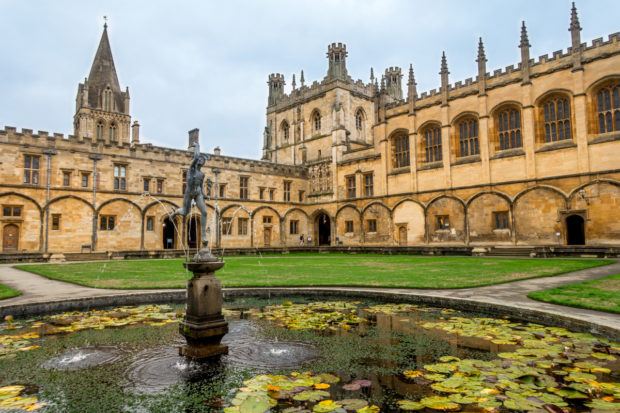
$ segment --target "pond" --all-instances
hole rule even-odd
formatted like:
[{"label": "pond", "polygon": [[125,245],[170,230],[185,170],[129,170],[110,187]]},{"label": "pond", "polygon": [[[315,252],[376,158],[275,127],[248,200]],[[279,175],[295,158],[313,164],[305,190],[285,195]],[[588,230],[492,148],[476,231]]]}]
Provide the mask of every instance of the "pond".
[{"label": "pond", "polygon": [[529,411],[563,412],[620,411],[620,344],[588,334],[571,332],[566,329],[410,304],[328,299],[314,302],[300,296],[283,299],[238,299],[226,302],[224,311],[231,332],[223,339],[230,353],[217,361],[202,363],[188,361],[177,354],[184,341],[178,333],[178,320],[184,311],[179,306],[151,305],[66,313],[25,320],[7,320],[0,325],[0,411],[81,412],[198,412],[223,411],[227,413],[295,412],[356,412],[363,413],[413,411],[427,412],[450,411],[476,412]]}]

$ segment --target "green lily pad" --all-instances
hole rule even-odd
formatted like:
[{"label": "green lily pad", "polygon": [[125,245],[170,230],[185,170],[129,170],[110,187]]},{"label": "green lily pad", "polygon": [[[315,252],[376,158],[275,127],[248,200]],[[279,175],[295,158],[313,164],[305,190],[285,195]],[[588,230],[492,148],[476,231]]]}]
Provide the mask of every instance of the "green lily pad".
[{"label": "green lily pad", "polygon": [[329,392],[321,390],[305,390],[293,396],[293,400],[300,401],[304,401],[317,402],[326,398],[330,396]]},{"label": "green lily pad", "polygon": [[426,406],[421,403],[416,401],[406,400],[401,400],[397,402],[398,407],[402,410],[409,411],[416,411],[424,409],[425,407]]}]

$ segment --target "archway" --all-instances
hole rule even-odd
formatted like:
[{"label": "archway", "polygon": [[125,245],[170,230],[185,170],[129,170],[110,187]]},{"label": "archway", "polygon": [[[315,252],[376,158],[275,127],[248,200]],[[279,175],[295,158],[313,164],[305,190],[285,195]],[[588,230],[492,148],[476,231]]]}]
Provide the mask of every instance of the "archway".
[{"label": "archway", "polygon": [[19,240],[19,227],[14,224],[9,224],[3,227],[3,235],[2,252],[14,252],[18,250]]},{"label": "archway", "polygon": [[331,221],[328,215],[324,213],[322,213],[317,216],[316,221],[317,228],[318,232],[317,242],[319,246],[326,245],[331,245]]},{"label": "archway", "polygon": [[163,249],[175,249],[175,236],[176,234],[174,224],[169,218],[165,218],[162,225],[162,229]]},{"label": "archway", "polygon": [[585,231],[584,220],[582,216],[578,215],[571,215],[566,218],[567,245],[585,245]]}]

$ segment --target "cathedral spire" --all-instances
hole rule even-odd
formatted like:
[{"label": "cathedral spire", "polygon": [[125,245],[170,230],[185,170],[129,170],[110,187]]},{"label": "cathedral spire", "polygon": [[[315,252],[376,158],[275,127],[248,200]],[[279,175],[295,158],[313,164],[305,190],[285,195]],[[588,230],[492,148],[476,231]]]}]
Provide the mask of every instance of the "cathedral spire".
[{"label": "cathedral spire", "polygon": [[373,84],[374,84],[375,77],[374,74],[374,70],[372,66],[370,69],[370,83]]},{"label": "cathedral spire", "polygon": [[408,76],[408,90],[407,97],[409,114],[415,114],[415,102],[417,98],[417,92],[415,79],[412,64],[410,64]]},{"label": "cathedral spire", "polygon": [[292,90],[296,90],[296,83],[295,74],[292,75],[292,80],[291,84],[292,86]]},{"label": "cathedral spire", "polygon": [[525,23],[525,21],[522,21],[520,42],[519,46],[521,50],[521,64],[522,80],[522,84],[530,84],[530,48],[531,46],[529,42],[527,30]]},{"label": "cathedral spire", "polygon": [[88,79],[91,88],[103,89],[108,85],[115,92],[121,92],[120,86],[115,68],[114,61],[112,55],[107,29],[107,23],[106,21],[104,28],[96,54],[92,64]]},{"label": "cathedral spire", "polygon": [[305,71],[301,70],[300,78],[300,82],[302,89],[305,85],[305,83],[304,72]]},{"label": "cathedral spire", "polygon": [[445,51],[442,52],[441,65],[441,69],[439,73],[441,76],[441,84],[442,106],[447,105],[448,101],[449,76],[449,73]]},{"label": "cathedral spire", "polygon": [[481,36],[479,39],[477,60],[478,66],[478,75],[479,95],[483,96],[486,92],[486,64],[487,60],[486,56],[483,42]]},{"label": "cathedral spire", "polygon": [[582,66],[581,57],[581,37],[580,33],[582,29],[579,20],[576,7],[574,1],[572,4],[569,31],[571,34],[571,50],[573,61],[573,71],[581,70]]}]

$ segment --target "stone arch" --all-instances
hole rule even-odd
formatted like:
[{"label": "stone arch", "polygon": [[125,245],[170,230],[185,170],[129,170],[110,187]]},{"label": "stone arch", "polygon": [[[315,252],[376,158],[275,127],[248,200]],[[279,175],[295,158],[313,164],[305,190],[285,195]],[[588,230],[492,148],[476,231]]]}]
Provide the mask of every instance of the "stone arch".
[{"label": "stone arch", "polygon": [[126,198],[112,198],[101,203],[96,210],[96,211],[98,215],[102,209],[106,206],[114,202],[125,202],[131,205],[137,209],[140,213],[142,216],[143,212],[143,209],[137,203]]},{"label": "stone arch", "polygon": [[[60,214],[60,225],[58,230],[53,230],[50,222],[47,230],[47,251],[52,252],[81,252],[83,246],[88,246],[92,249],[94,240],[93,233],[95,222],[95,210],[89,202],[79,197],[71,195],[60,196],[49,201],[45,208],[49,211],[50,221],[53,215]],[[138,221],[138,238],[140,233],[141,218]]]},{"label": "stone arch", "polygon": [[[354,204],[345,204],[338,209],[335,215],[336,235],[338,243],[344,245],[357,245],[361,242],[363,230],[362,226],[363,224],[361,211]],[[347,221],[351,221],[352,223],[348,229],[347,227]]]},{"label": "stone arch", "polygon": [[225,219],[230,219],[230,231],[227,235],[221,227],[221,246],[231,248],[250,247],[252,234],[251,211],[243,205],[235,203],[233,203],[221,209],[220,214],[220,219],[222,223]]},{"label": "stone arch", "polygon": [[400,246],[422,244],[425,242],[426,225],[425,222],[425,207],[418,201],[410,198],[406,198],[399,201],[392,209],[392,214],[394,225],[394,230],[393,237]]},{"label": "stone arch", "polygon": [[427,233],[429,243],[466,243],[466,207],[464,202],[459,198],[449,195],[444,194],[434,198],[427,205],[426,211]]},{"label": "stone arch", "polygon": [[[176,204],[170,201],[166,200],[162,200],[160,201],[154,201],[146,205],[142,210],[142,214],[144,217],[153,206],[161,206],[161,204],[166,204],[172,207],[172,210],[177,209],[180,207]],[[165,210],[169,211],[171,210],[167,209]]]},{"label": "stone arch", "polygon": [[278,220],[281,220],[281,217],[277,210],[276,210],[272,207],[267,205],[263,205],[255,209],[251,212],[252,217],[253,216],[259,212],[263,210],[269,210],[274,214],[277,216]]},{"label": "stone arch", "polygon": [[293,211],[298,211],[302,214],[307,218],[308,218],[308,213],[302,209],[297,207],[294,207],[289,209],[283,214],[283,218],[286,218],[289,214],[295,212]]},{"label": "stone arch", "polygon": [[[309,217],[306,211],[302,210],[301,208],[293,207],[288,210],[283,214],[282,225],[282,232],[284,244],[288,246],[298,246],[302,245],[301,238],[303,235],[303,245],[305,245],[307,240],[307,236],[311,231],[309,220]],[[297,224],[292,224],[292,221],[297,221]]]},{"label": "stone arch", "polygon": [[60,201],[70,198],[83,203],[89,207],[95,213],[95,209],[91,203],[84,199],[74,195],[64,195],[52,199],[44,206],[44,210],[48,208],[53,204]]},{"label": "stone arch", "polygon": [[[43,246],[43,227],[44,217],[43,210],[36,200],[26,195],[11,191],[11,192],[0,193],[0,205],[22,205],[20,220],[13,223],[18,226],[19,236],[19,241],[18,250],[35,251],[40,250]],[[2,239],[4,225],[0,227],[0,239]],[[3,249],[0,245],[0,251]]]},{"label": "stone arch", "polygon": [[[390,208],[382,202],[378,201],[375,201],[370,203],[363,208],[361,213],[362,219],[364,243],[371,244],[391,244],[393,240],[392,237],[393,231],[392,216],[392,212]],[[372,231],[372,220],[376,221],[375,222],[376,231]]]},{"label": "stone arch", "polygon": [[620,241],[620,182],[608,179],[599,179],[576,187],[571,193],[569,197],[569,207],[564,218],[573,213],[581,215],[585,218],[585,238],[586,244],[595,245],[617,245]]},{"label": "stone arch", "polygon": [[507,195],[500,192],[492,191],[486,191],[475,194],[467,202],[467,225],[469,242],[473,244],[508,244],[512,242],[512,203],[510,199]]},{"label": "stone arch", "polygon": [[[97,249],[107,251],[130,250],[136,250],[140,249],[142,245],[143,225],[143,217],[142,210],[139,205],[132,201],[122,198],[114,198],[104,202],[98,207],[96,212],[97,222]],[[102,224],[103,220],[105,216],[110,217],[114,217],[114,229],[106,229]]]},{"label": "stone arch", "polygon": [[[560,213],[566,209],[566,197],[563,192],[558,189],[553,187],[540,185],[526,189],[515,196],[513,203],[513,212],[516,242],[525,245],[546,245],[544,244],[557,245],[561,240],[563,232]],[[559,237],[555,234],[560,234]]]},{"label": "stone arch", "polygon": [[351,208],[355,210],[358,214],[361,214],[361,211],[353,204],[345,204],[337,209],[335,216],[336,220],[343,209],[344,210],[346,208]]},{"label": "stone arch", "polygon": [[[175,240],[181,240],[183,235],[183,229],[180,224],[181,220],[177,218],[175,221],[166,220],[170,212],[178,208],[178,205],[170,201],[165,200],[161,200],[161,203],[156,201],[152,202],[144,207],[142,211],[142,218],[144,223],[143,230],[143,234],[142,248],[148,250],[159,250],[164,248],[164,237],[172,235],[172,245],[175,246]],[[149,216],[154,220],[152,229],[149,229],[148,222]],[[171,232],[165,227],[169,223],[173,225]]]},{"label": "stone arch", "polygon": [[252,231],[252,246],[259,247],[277,247],[281,245],[281,225],[282,219],[278,212],[270,206],[264,205],[252,211],[250,216]]}]

